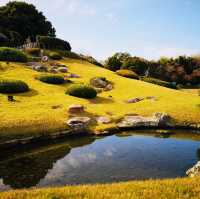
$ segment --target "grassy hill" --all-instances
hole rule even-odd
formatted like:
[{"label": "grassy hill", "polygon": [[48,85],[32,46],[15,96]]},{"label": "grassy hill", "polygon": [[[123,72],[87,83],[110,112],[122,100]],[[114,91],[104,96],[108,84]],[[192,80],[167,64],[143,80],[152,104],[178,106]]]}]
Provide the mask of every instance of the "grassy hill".
[{"label": "grassy hill", "polygon": [[[70,104],[81,104],[85,106],[87,111],[87,115],[92,116],[96,116],[113,115],[111,116],[113,122],[108,125],[96,125],[92,127],[93,131],[102,130],[115,125],[115,121],[122,117],[123,115],[131,113],[131,114],[135,113],[147,116],[157,112],[166,112],[171,116],[179,123],[200,123],[200,97],[189,93],[170,89],[151,84],[137,80],[128,79],[117,75],[113,72],[96,66],[84,61],[73,59],[65,59],[60,62],[67,65],[70,72],[78,75],[82,78],[70,79],[75,83],[83,83],[88,84],[91,78],[98,76],[105,77],[114,84],[114,89],[110,91],[100,93],[96,99],[90,100],[82,99],[66,95],[65,92],[70,83],[67,83],[63,85],[50,85],[41,82],[34,78],[41,73],[28,68],[25,64],[15,63],[11,63],[8,65],[1,61],[0,74],[0,78],[19,79],[25,81],[31,89],[31,91],[23,94],[19,94],[15,96],[16,102],[12,103],[7,101],[7,97],[1,93],[0,98],[0,104],[1,108],[0,115],[1,120],[0,127],[0,136],[27,136],[37,134],[51,133],[57,131],[64,130],[68,127],[65,123],[68,117],[67,109]],[[153,96],[157,98],[157,101],[145,100],[141,102],[132,104],[125,103],[125,100],[136,97],[146,97],[149,96]],[[56,106],[59,108],[52,108]]]},{"label": "grassy hill", "polygon": [[85,198],[90,199],[112,199],[110,198],[118,199],[149,199],[155,198],[164,199],[198,199],[200,195],[200,178],[195,178],[191,179],[183,178],[184,179],[164,180],[157,180],[151,181],[153,180],[133,182],[103,185],[91,185],[77,186],[58,188],[36,189],[31,190],[13,191],[0,194],[0,199],[22,199],[20,198],[27,199],[59,199],[72,198],[81,199]]}]

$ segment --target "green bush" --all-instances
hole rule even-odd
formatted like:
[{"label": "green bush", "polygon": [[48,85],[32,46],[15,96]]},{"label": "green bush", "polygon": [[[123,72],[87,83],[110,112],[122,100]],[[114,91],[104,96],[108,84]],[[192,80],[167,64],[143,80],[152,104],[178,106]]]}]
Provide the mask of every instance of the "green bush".
[{"label": "green bush", "polygon": [[65,41],[61,39],[47,36],[39,36],[38,35],[37,40],[39,43],[41,48],[45,49],[49,49],[56,50],[54,49],[61,50],[71,51],[71,47],[69,43],[70,42]]},{"label": "green bush", "polygon": [[20,80],[15,80],[1,79],[0,82],[0,93],[8,94],[17,93],[21,93],[29,91],[29,89],[28,85],[24,82]]},{"label": "green bush", "polygon": [[68,89],[66,93],[66,94],[77,97],[82,98],[91,99],[96,97],[97,95],[97,91],[92,87],[85,85],[79,84],[75,84],[77,85],[71,85]]},{"label": "green bush", "polygon": [[26,62],[27,60],[27,56],[22,52],[16,49],[7,47],[1,47],[0,50],[0,61],[6,61],[21,62]]},{"label": "green bush", "polygon": [[177,88],[176,85],[170,82],[163,81],[158,79],[146,77],[142,77],[141,80],[147,82],[161,86],[169,88],[176,89]]},{"label": "green bush", "polygon": [[59,75],[52,75],[48,74],[50,75],[45,74],[45,75],[38,76],[37,79],[45,83],[52,84],[63,84],[65,81],[63,76]]},{"label": "green bush", "polygon": [[139,79],[139,76],[134,72],[130,70],[125,69],[121,69],[121,70],[116,71],[117,74],[124,77],[135,79]]},{"label": "green bush", "polygon": [[49,55],[50,58],[54,60],[58,60],[62,59],[62,57],[59,53],[55,52],[51,52]]},{"label": "green bush", "polygon": [[27,48],[25,51],[26,53],[33,56],[38,57],[40,56],[40,48]]}]

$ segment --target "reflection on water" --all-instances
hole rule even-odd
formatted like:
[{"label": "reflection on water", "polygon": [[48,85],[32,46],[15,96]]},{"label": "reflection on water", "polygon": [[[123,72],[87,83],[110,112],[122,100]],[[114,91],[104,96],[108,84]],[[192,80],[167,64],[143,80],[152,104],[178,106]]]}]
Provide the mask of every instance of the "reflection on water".
[{"label": "reflection on water", "polygon": [[39,187],[50,186],[55,186],[71,184],[94,183],[98,183],[124,181],[137,179],[160,178],[172,178],[186,175],[184,172],[200,159],[200,135],[190,138],[190,136],[183,134],[166,134],[167,136],[161,136],[157,137],[152,134],[143,132],[139,134],[128,133],[96,139],[93,137],[74,138],[61,143],[57,143],[46,146],[39,146],[32,149],[25,149],[6,154],[0,161],[0,190],[14,189],[19,188],[27,188],[35,186]]}]

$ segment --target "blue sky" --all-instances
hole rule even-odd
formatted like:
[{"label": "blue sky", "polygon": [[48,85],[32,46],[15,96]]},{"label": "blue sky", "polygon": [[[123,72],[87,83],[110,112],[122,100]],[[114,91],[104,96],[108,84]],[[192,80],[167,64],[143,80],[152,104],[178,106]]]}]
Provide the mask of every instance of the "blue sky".
[{"label": "blue sky", "polygon": [[[200,53],[200,0],[25,0],[36,5],[38,9],[42,11],[55,27],[57,31],[57,36],[69,41],[74,51],[94,56],[99,59],[104,59],[116,52],[125,51],[137,56],[141,56],[150,59],[156,59],[162,56],[175,56],[184,54],[188,55]],[[6,4],[9,0],[0,0],[0,5]]]}]

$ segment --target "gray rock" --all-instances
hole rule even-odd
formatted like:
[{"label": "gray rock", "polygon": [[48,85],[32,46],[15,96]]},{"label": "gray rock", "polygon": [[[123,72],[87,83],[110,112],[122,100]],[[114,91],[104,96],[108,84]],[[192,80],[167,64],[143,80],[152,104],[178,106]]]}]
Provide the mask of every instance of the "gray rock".
[{"label": "gray rock", "polygon": [[153,117],[153,119],[157,120],[158,122],[158,126],[161,127],[173,127],[172,120],[170,116],[168,114],[164,113],[155,113]]},{"label": "gray rock", "polygon": [[93,87],[98,88],[100,88],[104,90],[105,91],[109,91],[113,89],[113,85],[107,80],[105,79],[107,78],[99,77],[94,77],[96,78],[92,78],[90,81],[90,83]]},{"label": "gray rock", "polygon": [[186,171],[186,175],[190,177],[193,177],[200,176],[200,160],[198,163],[197,161],[197,165],[196,163],[193,167]]},{"label": "gray rock", "polygon": [[69,78],[80,78],[80,76],[76,74],[70,74],[66,76]]},{"label": "gray rock", "polygon": [[147,96],[146,99],[148,100],[152,100],[156,101],[158,99],[156,97],[152,96]]},{"label": "gray rock", "polygon": [[108,84],[104,89],[105,91],[109,91],[113,89],[113,85],[112,84]]},{"label": "gray rock", "polygon": [[51,70],[50,68],[48,72],[55,74],[58,73],[58,70],[54,68],[51,68]]},{"label": "gray rock", "polygon": [[72,114],[77,114],[85,112],[84,111],[84,106],[79,104],[73,104],[68,107],[68,112]]},{"label": "gray rock", "polygon": [[109,117],[103,116],[99,116],[101,117],[97,117],[96,119],[99,124],[108,124],[112,121],[111,120]]},{"label": "gray rock", "polygon": [[68,71],[69,70],[65,67],[58,67],[57,70],[62,73],[67,73]]},{"label": "gray rock", "polygon": [[41,65],[37,65],[36,67],[35,65],[33,69],[39,72],[48,72],[48,68],[45,66]]},{"label": "gray rock", "polygon": [[87,128],[88,126],[91,121],[91,118],[87,117],[75,117],[71,119],[70,119],[66,122],[68,126],[76,130],[88,129]]},{"label": "gray rock", "polygon": [[150,128],[155,127],[170,127],[172,126],[171,121],[171,117],[164,113],[156,113],[151,117],[145,117],[136,115],[130,116],[126,116],[116,125],[120,128],[132,128],[145,127]]},{"label": "gray rock", "polygon": [[144,100],[144,98],[136,97],[138,98],[132,98],[127,100],[127,103],[137,103]]}]

